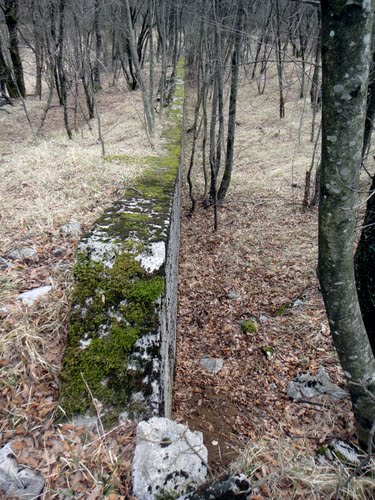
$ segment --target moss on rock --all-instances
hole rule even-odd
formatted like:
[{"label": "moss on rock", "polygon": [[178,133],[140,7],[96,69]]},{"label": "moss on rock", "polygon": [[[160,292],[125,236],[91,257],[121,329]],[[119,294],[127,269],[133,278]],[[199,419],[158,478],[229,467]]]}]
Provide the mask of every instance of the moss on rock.
[{"label": "moss on rock", "polygon": [[[142,258],[152,252],[152,245],[161,244],[166,246],[172,201],[179,170],[182,137],[181,120],[184,95],[183,83],[176,84],[176,90],[169,113],[169,124],[163,133],[166,155],[161,157],[147,157],[109,156],[104,160],[147,164],[148,168],[131,188],[127,189],[122,199],[116,202],[98,218],[93,227],[81,240],[74,270],[75,287],[72,298],[72,310],[61,376],[60,405],[66,415],[81,414],[93,409],[92,396],[100,401],[106,409],[108,419],[115,421],[117,414],[127,408],[131,394],[141,392],[146,395],[151,392],[153,361],[152,356],[159,357],[154,344],[146,343],[146,351],[152,354],[139,369],[137,363],[130,364],[131,357],[136,351],[136,341],[151,335],[158,336],[160,299],[164,293],[165,279],[163,265],[151,271],[142,267]],[[183,75],[183,60],[178,65],[178,78]],[[143,406],[142,400],[134,403]]]},{"label": "moss on rock", "polygon": [[60,403],[64,411],[68,414],[81,413],[92,407],[92,402],[86,387],[85,381],[93,394],[104,404],[123,407],[128,402],[130,391],[134,389],[135,379],[131,377],[127,371],[127,357],[139,337],[158,327],[157,302],[164,290],[164,278],[159,275],[150,275],[144,271],[134,257],[125,253],[118,256],[112,268],[107,268],[101,263],[88,260],[82,254],[77,257],[77,263],[74,270],[76,285],[73,296],[74,307],[68,333],[68,343],[65,354],[62,372]]}]

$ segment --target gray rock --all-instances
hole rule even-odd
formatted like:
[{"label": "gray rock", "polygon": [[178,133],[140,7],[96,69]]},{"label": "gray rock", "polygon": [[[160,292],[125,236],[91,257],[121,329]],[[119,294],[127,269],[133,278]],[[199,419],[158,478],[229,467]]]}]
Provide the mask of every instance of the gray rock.
[{"label": "gray rock", "polygon": [[11,267],[11,264],[5,259],[1,257],[0,258],[0,269],[7,269]]},{"label": "gray rock", "polygon": [[10,444],[7,444],[0,449],[0,490],[7,496],[15,497],[30,500],[38,497],[41,493],[44,487],[44,478],[39,474],[31,469],[19,464],[16,460]]},{"label": "gray rock", "polygon": [[234,291],[229,291],[227,294],[227,298],[231,300],[238,300],[242,297],[241,296],[240,292],[233,290]]},{"label": "gray rock", "polygon": [[81,224],[77,222],[73,221],[60,227],[59,231],[61,235],[68,237],[72,237],[75,238],[80,236],[81,232]]},{"label": "gray rock", "polygon": [[205,482],[207,471],[207,450],[203,443],[203,435],[199,432],[192,432],[185,426],[168,419],[160,417],[154,417],[148,421],[138,423],[136,445],[132,469],[133,487],[133,494],[140,500],[153,500],[159,495],[170,493],[183,495],[188,487],[195,488]]},{"label": "gray rock", "polygon": [[12,259],[13,260],[21,260],[31,258],[37,255],[37,253],[33,248],[29,247],[24,247],[20,248],[17,248],[8,254],[8,258]]},{"label": "gray rock", "polygon": [[178,500],[227,500],[231,499],[242,500],[246,500],[249,496],[251,492],[251,485],[249,479],[243,474],[237,474],[232,476],[226,475],[214,481],[204,484],[195,491],[187,494],[179,498]]},{"label": "gray rock", "polygon": [[336,401],[342,399],[347,396],[346,392],[338,386],[332,383],[324,367],[320,367],[318,371],[317,375],[313,376],[308,373],[297,376],[288,384],[287,395],[294,400],[306,399],[326,394],[333,400]]},{"label": "gray rock", "polygon": [[5,318],[10,313],[10,309],[8,307],[4,306],[5,307],[0,307],[0,318]]},{"label": "gray rock", "polygon": [[65,263],[59,263],[61,264],[57,264],[54,269],[59,272],[65,272],[71,269],[73,265]]},{"label": "gray rock", "polygon": [[259,319],[260,323],[264,324],[268,322],[269,320],[269,319],[265,314],[264,316],[263,314],[259,316]]},{"label": "gray rock", "polygon": [[50,292],[52,290],[52,286],[42,286],[23,293],[17,296],[17,299],[22,301],[27,305],[32,305],[36,300]]},{"label": "gray rock", "polygon": [[52,255],[56,257],[60,256],[66,253],[66,249],[61,247],[59,247],[55,248],[52,252]]},{"label": "gray rock", "polygon": [[223,359],[219,358],[202,358],[200,361],[200,365],[206,370],[211,373],[215,374],[219,372],[221,369],[224,363]]},{"label": "gray rock", "polygon": [[359,449],[356,449],[348,443],[340,439],[334,439],[330,442],[329,449],[335,456],[335,457],[341,461],[351,465],[359,465],[363,456],[363,452],[361,456]]}]

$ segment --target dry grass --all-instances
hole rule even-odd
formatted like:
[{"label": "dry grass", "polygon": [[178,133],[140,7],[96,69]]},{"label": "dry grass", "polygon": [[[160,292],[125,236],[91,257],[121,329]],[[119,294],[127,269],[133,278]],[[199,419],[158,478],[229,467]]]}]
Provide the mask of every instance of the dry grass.
[{"label": "dry grass", "polygon": [[[139,92],[130,93],[118,88],[109,87],[97,96],[102,131],[107,156],[130,156],[139,158],[136,164],[103,159],[96,121],[86,124],[81,115],[76,123],[80,125],[70,142],[64,131],[62,109],[55,105],[49,112],[41,137],[34,137],[45,102],[30,98],[25,102],[32,127],[30,127],[22,105],[18,103],[7,113],[0,113],[0,177],[0,226],[1,256],[6,257],[14,248],[31,247],[38,253],[32,258],[14,263],[0,274],[1,323],[0,366],[0,437],[2,443],[11,441],[20,462],[40,470],[47,481],[43,498],[60,498],[73,495],[77,498],[100,498],[109,494],[128,496],[130,485],[130,468],[135,428],[126,422],[103,437],[98,430],[88,431],[81,425],[55,423],[54,416],[58,396],[59,372],[64,346],[69,313],[69,298],[72,285],[72,269],[76,239],[64,237],[59,233],[60,225],[74,221],[81,223],[83,230],[142,173],[146,165],[141,157],[161,154],[161,145],[152,149],[141,122],[142,100]],[[30,307],[16,300],[17,293],[47,284],[53,284],[53,291]],[[64,254],[55,257],[52,252],[56,248],[63,248]]]},{"label": "dry grass", "polygon": [[232,466],[232,472],[245,472],[250,478],[253,485],[253,497],[263,495],[271,499],[287,498],[292,499],[350,498],[355,499],[373,498],[375,491],[375,460],[373,459],[360,469],[356,470],[355,466],[341,462],[334,458],[330,459],[312,455],[309,450],[309,443],[302,441],[296,442],[290,439],[277,440],[270,438],[264,438],[254,443],[248,445],[240,451],[238,459]]}]

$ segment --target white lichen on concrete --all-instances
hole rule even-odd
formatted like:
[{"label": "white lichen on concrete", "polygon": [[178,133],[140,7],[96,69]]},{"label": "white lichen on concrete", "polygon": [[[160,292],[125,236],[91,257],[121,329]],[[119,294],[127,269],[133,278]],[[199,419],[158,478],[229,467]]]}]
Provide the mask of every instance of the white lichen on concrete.
[{"label": "white lichen on concrete", "polygon": [[93,229],[88,237],[79,243],[77,250],[80,252],[86,252],[88,249],[90,253],[90,259],[95,262],[101,262],[107,267],[111,268],[112,267],[121,248],[121,244],[113,239],[109,240],[105,232],[99,227]]},{"label": "white lichen on concrete", "polygon": [[164,264],[166,256],[166,249],[164,240],[159,242],[152,243],[145,252],[139,253],[135,258],[141,265],[145,270],[151,273],[157,271]]},{"label": "white lichen on concrete", "polygon": [[137,438],[132,470],[133,486],[133,494],[140,500],[153,500],[159,496],[171,494],[177,496],[185,492],[188,487],[196,487],[204,482],[207,474],[207,450],[203,443],[203,433],[190,431],[186,426],[165,418],[154,417],[148,421],[139,423],[137,429]]}]

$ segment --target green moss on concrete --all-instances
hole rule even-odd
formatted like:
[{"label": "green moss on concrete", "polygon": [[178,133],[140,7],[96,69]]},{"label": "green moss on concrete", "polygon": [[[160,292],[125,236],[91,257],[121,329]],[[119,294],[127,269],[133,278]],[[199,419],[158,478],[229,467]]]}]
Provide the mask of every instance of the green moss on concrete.
[{"label": "green moss on concrete", "polygon": [[[118,256],[112,268],[107,268],[101,263],[87,260],[84,255],[78,255],[74,273],[76,284],[73,296],[74,307],[68,333],[68,343],[65,354],[62,372],[60,405],[68,415],[85,412],[92,407],[92,401],[86,387],[85,380],[96,399],[107,405],[122,407],[126,404],[135,382],[127,371],[127,357],[139,337],[157,328],[157,301],[164,291],[164,278],[159,275],[149,275],[132,256],[125,253]],[[85,347],[85,341],[91,342]]]},{"label": "green moss on concrete", "polygon": [[[103,213],[89,233],[83,238],[82,243],[89,242],[92,233],[104,243],[115,243],[118,255],[110,268],[107,263],[90,260],[90,243],[87,252],[77,255],[74,276],[76,284],[72,298],[73,306],[61,378],[60,405],[66,414],[70,415],[93,410],[93,404],[86,383],[94,397],[100,401],[108,411],[107,418],[114,422],[118,413],[128,406],[129,397],[134,390],[148,391],[141,382],[145,375],[127,369],[128,360],[137,339],[158,329],[158,303],[164,289],[164,277],[160,272],[150,274],[143,269],[137,260],[139,254],[147,251],[152,242],[167,241],[166,228],[169,221],[171,204],[179,167],[181,148],[181,111],[184,95],[183,85],[176,85],[176,94],[169,112],[169,125],[163,133],[166,155],[161,157],[131,157],[124,155],[107,156],[105,160],[109,162],[138,163],[147,164],[148,168],[131,188],[125,191],[124,197]],[[183,62],[179,62],[178,78],[183,77]]]}]

